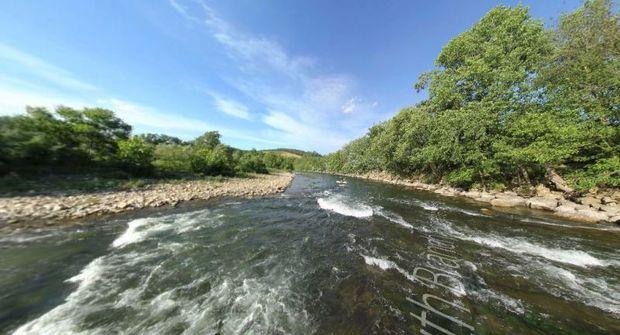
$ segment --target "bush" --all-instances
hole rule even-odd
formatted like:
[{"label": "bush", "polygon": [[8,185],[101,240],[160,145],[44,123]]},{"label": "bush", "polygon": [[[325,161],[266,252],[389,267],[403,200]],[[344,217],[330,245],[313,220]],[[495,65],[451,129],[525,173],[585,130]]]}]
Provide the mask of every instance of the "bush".
[{"label": "bush", "polygon": [[191,168],[193,172],[209,176],[214,176],[218,175],[227,176],[231,176],[235,174],[234,164],[230,148],[222,144],[218,144],[212,149],[205,146],[194,146],[190,161]]},{"label": "bush", "polygon": [[122,167],[126,169],[131,173],[137,175],[146,175],[152,173],[153,169],[153,160],[155,147],[147,142],[142,138],[137,137],[133,137],[127,140],[122,140],[118,142],[118,148],[117,157]]},{"label": "bush", "polygon": [[193,172],[191,164],[192,154],[192,148],[188,145],[165,144],[161,144],[156,146],[154,153],[154,159],[153,166],[159,171],[167,175],[180,175],[189,174]]},{"label": "bush", "polygon": [[235,160],[236,162],[236,166],[235,170],[239,172],[268,173],[267,167],[264,162],[262,157],[257,151],[253,150],[248,152],[237,151],[235,156],[237,156]]}]

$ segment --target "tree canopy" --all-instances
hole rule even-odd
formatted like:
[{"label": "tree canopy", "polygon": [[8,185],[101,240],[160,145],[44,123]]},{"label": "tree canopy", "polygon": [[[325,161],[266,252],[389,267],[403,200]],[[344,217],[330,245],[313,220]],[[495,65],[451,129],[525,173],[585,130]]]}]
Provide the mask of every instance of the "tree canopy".
[{"label": "tree canopy", "polygon": [[329,171],[356,173],[380,170],[407,176],[422,176],[430,180],[465,187],[485,187],[526,186],[538,182],[549,182],[549,175],[566,177],[573,187],[583,190],[593,187],[620,187],[620,135],[619,131],[620,87],[620,21],[608,0],[585,1],[581,8],[560,18],[557,27],[547,31],[541,22],[531,18],[527,8],[498,6],[490,11],[470,29],[454,38],[442,49],[435,62],[435,69],[421,75],[414,88],[428,91],[428,99],[412,107],[404,109],[393,118],[370,129],[368,134],[327,157],[325,164]]}]

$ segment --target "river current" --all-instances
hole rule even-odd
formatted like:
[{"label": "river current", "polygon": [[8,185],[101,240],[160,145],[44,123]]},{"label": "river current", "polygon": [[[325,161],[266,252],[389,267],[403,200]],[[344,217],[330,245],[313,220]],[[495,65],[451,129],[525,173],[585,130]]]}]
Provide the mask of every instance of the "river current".
[{"label": "river current", "polygon": [[620,334],[620,229],[610,225],[592,225],[561,221],[541,213],[513,211],[498,212],[461,199],[453,199],[392,185],[320,174],[298,174],[285,193],[258,199],[225,199],[162,210],[141,211],[73,226],[0,237],[0,333],[15,334]]}]

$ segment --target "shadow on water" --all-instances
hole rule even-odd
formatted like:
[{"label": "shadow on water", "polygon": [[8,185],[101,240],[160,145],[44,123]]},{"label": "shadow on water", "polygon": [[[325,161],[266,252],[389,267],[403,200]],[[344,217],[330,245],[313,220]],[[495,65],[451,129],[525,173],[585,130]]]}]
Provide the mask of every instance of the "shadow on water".
[{"label": "shadow on water", "polygon": [[451,334],[620,334],[620,260],[617,253],[619,230],[610,226],[591,226],[556,220],[541,213],[493,211],[460,199],[450,199],[397,186],[319,174],[300,174],[284,194],[251,200],[227,199],[193,204],[177,209],[135,212],[77,226],[0,238],[0,332],[23,334],[59,333],[258,334],[384,334]]}]

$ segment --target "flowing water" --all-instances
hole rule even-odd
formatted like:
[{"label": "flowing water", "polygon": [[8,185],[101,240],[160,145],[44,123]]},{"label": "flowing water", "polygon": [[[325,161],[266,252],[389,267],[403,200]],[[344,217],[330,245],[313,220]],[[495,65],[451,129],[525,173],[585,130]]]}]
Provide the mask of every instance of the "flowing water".
[{"label": "flowing water", "polygon": [[185,208],[155,212],[144,211],[112,219],[67,228],[14,235],[0,239],[0,333],[29,334],[387,334],[620,334],[620,230],[615,227],[562,222],[536,213],[498,213],[461,200],[449,199],[396,186],[318,174],[297,175],[287,192],[273,197],[247,200],[226,199]]}]

